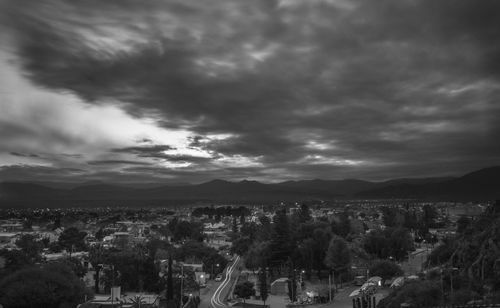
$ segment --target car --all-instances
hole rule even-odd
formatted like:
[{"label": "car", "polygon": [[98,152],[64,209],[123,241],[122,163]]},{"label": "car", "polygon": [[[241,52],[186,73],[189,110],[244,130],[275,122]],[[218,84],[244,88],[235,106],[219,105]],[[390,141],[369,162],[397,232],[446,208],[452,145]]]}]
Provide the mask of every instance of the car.
[{"label": "car", "polygon": [[218,274],[215,278],[215,281],[222,281],[222,274]]},{"label": "car", "polygon": [[366,277],[364,276],[356,276],[354,280],[354,285],[357,286],[362,286],[366,281]]}]

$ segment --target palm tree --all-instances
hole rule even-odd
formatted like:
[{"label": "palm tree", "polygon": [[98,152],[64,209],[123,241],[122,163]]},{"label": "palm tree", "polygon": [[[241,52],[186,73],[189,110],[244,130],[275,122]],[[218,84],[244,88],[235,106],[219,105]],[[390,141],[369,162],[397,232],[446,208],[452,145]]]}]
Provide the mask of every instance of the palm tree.
[{"label": "palm tree", "polygon": [[144,245],[138,244],[134,247],[133,253],[134,252],[135,263],[137,272],[138,273],[139,291],[143,292],[144,278],[142,274],[141,276],[143,265],[144,267],[144,261],[146,260],[147,256],[147,249]]},{"label": "palm tree", "polygon": [[98,294],[99,292],[100,271],[102,268],[102,264],[105,263],[105,255],[104,250],[101,245],[96,245],[98,246],[94,246],[90,247],[89,254],[89,260],[92,266],[95,270],[95,283],[94,287],[95,289],[95,293]]},{"label": "palm tree", "polygon": [[143,296],[141,295],[136,295],[132,300],[131,298],[132,307],[135,308],[141,308],[142,306],[143,305],[147,303],[143,300]]}]

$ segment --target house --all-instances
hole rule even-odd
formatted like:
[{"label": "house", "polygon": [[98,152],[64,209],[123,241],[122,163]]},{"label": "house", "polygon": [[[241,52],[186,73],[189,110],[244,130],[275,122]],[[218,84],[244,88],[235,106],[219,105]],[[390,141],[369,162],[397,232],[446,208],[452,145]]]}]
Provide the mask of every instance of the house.
[{"label": "house", "polygon": [[19,232],[23,230],[23,225],[20,223],[5,223],[0,225],[0,231],[7,232]]},{"label": "house", "polygon": [[136,303],[141,302],[140,307],[147,308],[159,307],[160,297],[156,294],[149,294],[129,292],[122,294],[120,287],[113,287],[110,295],[96,295],[93,299],[86,302],[77,306],[77,308],[93,308],[116,307],[119,303],[121,308],[130,308],[135,307]]},{"label": "house", "polygon": [[280,278],[271,283],[271,288],[270,293],[273,295],[287,295],[288,293],[288,278]]},{"label": "house", "polygon": [[15,237],[16,239],[17,234],[13,233],[4,232],[0,232],[0,244],[7,244],[14,243]]}]

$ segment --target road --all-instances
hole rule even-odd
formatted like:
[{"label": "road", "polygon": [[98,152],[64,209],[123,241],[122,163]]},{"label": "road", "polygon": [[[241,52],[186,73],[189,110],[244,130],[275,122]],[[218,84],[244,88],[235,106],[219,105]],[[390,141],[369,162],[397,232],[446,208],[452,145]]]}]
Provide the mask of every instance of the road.
[{"label": "road", "polygon": [[224,279],[218,286],[212,296],[210,302],[212,308],[225,308],[230,307],[224,303],[231,288],[237,279],[238,277],[238,273],[237,269],[240,259],[238,255],[233,263],[226,268],[225,273]]},{"label": "road", "polygon": [[331,304],[328,304],[329,307],[342,308],[352,308],[352,300],[349,296],[353,291],[359,288],[358,286],[348,286],[341,289],[338,289],[338,293],[336,293],[333,300]]},{"label": "road", "polygon": [[401,267],[405,273],[405,275],[415,275],[420,272],[424,270],[424,264],[428,256],[433,250],[426,246],[421,248],[420,248],[413,252],[409,254],[408,259],[400,264]]}]

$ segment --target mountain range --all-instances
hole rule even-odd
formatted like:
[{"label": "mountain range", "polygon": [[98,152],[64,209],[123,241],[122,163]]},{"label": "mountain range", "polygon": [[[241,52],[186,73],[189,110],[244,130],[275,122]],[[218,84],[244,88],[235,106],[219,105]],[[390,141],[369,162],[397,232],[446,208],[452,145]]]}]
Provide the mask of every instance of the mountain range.
[{"label": "mountain range", "polygon": [[414,199],[442,201],[491,200],[500,198],[500,166],[478,170],[459,177],[411,178],[374,182],[354,179],[338,180],[302,180],[268,184],[249,180],[234,182],[222,180],[214,180],[200,184],[173,184],[165,185],[152,183],[122,186],[97,182],[89,182],[78,185],[51,183],[17,182],[0,182],[0,207],[38,207],[107,206],[156,206],[191,203],[267,203],[314,200],[361,199]]}]

